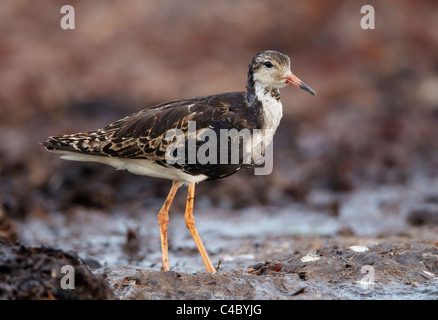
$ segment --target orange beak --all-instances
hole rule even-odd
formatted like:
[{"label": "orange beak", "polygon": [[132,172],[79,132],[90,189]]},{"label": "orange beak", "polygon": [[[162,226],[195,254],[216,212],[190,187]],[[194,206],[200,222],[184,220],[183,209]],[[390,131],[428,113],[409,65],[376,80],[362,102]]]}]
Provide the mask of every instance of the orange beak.
[{"label": "orange beak", "polygon": [[291,72],[289,71],[285,76],[285,81],[287,84],[291,84],[308,92],[313,95],[316,95],[316,92],[301,80],[297,77]]}]

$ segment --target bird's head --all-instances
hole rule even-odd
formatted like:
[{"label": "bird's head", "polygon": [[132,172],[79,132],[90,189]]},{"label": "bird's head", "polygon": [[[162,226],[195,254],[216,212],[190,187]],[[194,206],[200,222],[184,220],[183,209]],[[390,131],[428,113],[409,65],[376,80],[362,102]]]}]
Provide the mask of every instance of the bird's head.
[{"label": "bird's head", "polygon": [[288,56],[276,51],[268,50],[266,51],[261,51],[254,56],[249,66],[248,77],[248,82],[253,81],[256,86],[259,85],[276,89],[284,87],[289,84],[291,84],[304,90],[315,96],[316,92],[292,73],[290,69],[290,60]]}]

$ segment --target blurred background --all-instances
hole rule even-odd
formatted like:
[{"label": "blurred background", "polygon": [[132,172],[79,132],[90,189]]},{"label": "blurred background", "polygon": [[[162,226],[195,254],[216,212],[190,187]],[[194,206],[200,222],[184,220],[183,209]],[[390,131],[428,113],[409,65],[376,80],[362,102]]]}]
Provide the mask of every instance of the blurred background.
[{"label": "blurred background", "polygon": [[[316,97],[290,86],[281,90],[284,117],[274,140],[274,170],[270,176],[255,176],[251,169],[222,180],[199,184],[196,205],[235,209],[251,206],[284,206],[292,202],[305,203],[309,192],[316,189],[347,193],[366,187],[388,184],[405,184],[419,175],[434,178],[438,173],[438,6],[436,1],[297,1],[271,0],[267,1],[229,0],[203,2],[194,0],[176,1],[58,1],[1,0],[0,6],[0,193],[3,215],[16,218],[31,216],[44,217],[52,211],[66,212],[90,208],[107,212],[118,209],[125,211],[158,210],[170,187],[170,182],[119,172],[104,165],[63,161],[56,155],[47,152],[38,144],[49,136],[100,128],[142,108],[170,100],[245,89],[247,68],[255,52],[267,49],[277,50],[290,56],[294,73],[318,92]],[[75,30],[62,30],[60,9],[66,3],[75,8]],[[364,4],[375,6],[375,30],[363,30],[359,24],[363,16],[360,11]],[[176,199],[176,206],[184,207],[184,195]]]}]

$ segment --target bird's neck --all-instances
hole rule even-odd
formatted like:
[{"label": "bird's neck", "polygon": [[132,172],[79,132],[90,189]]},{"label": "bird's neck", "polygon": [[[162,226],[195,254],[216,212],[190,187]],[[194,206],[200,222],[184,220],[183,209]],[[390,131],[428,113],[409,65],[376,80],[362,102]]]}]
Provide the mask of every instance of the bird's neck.
[{"label": "bird's neck", "polygon": [[262,123],[261,127],[264,129],[272,129],[274,133],[279,124],[283,114],[281,101],[280,100],[280,94],[278,88],[269,87],[264,85],[257,81],[255,81],[250,76],[247,85],[247,101],[250,108],[257,110],[260,114]]},{"label": "bird's neck", "polygon": [[280,101],[280,94],[278,88],[270,87],[263,84],[257,81],[255,81],[251,72],[249,72],[248,77],[248,81],[246,86],[247,92],[247,101],[250,106],[255,107],[263,103],[263,101],[273,100]]},{"label": "bird's neck", "polygon": [[256,97],[256,84],[254,79],[253,78],[253,74],[251,70],[248,73],[248,79],[246,87],[247,91],[247,101],[249,105],[253,105],[255,101]]}]

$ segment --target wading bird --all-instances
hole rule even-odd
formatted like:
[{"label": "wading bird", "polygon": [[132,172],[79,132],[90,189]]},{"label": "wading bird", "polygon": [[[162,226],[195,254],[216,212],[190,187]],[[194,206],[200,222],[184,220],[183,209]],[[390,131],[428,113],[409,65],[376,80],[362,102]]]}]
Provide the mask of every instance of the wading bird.
[{"label": "wading bird", "polygon": [[[283,113],[280,98],[279,89],[291,84],[315,95],[314,91],[291,72],[289,56],[268,49],[256,54],[249,65],[246,92],[234,92],[177,100],[150,107],[115,122],[101,129],[80,133],[50,137],[43,145],[49,151],[62,154],[61,158],[69,160],[98,162],[110,165],[118,169],[127,170],[135,174],[168,179],[173,181],[171,189],[158,216],[161,240],[162,260],[162,271],[169,271],[167,230],[169,219],[168,212],[178,188],[185,184],[189,186],[185,214],[185,222],[193,237],[208,272],[217,272],[208,256],[201,239],[195,227],[193,211],[195,184],[203,181],[224,178],[243,168],[255,166],[254,158],[249,164],[241,161],[224,163],[219,161],[206,163],[198,161],[166,161],[166,150],[173,142],[165,136],[177,129],[186,133],[190,122],[196,123],[196,133],[200,134],[203,130],[208,129],[218,134],[222,130],[262,130],[268,132],[262,152],[272,139]],[[194,148],[198,150],[205,142],[197,140]],[[182,157],[188,158],[191,152],[197,152],[188,148]],[[238,145],[240,149],[248,148],[241,139]],[[187,134],[185,141],[189,139]]]}]

